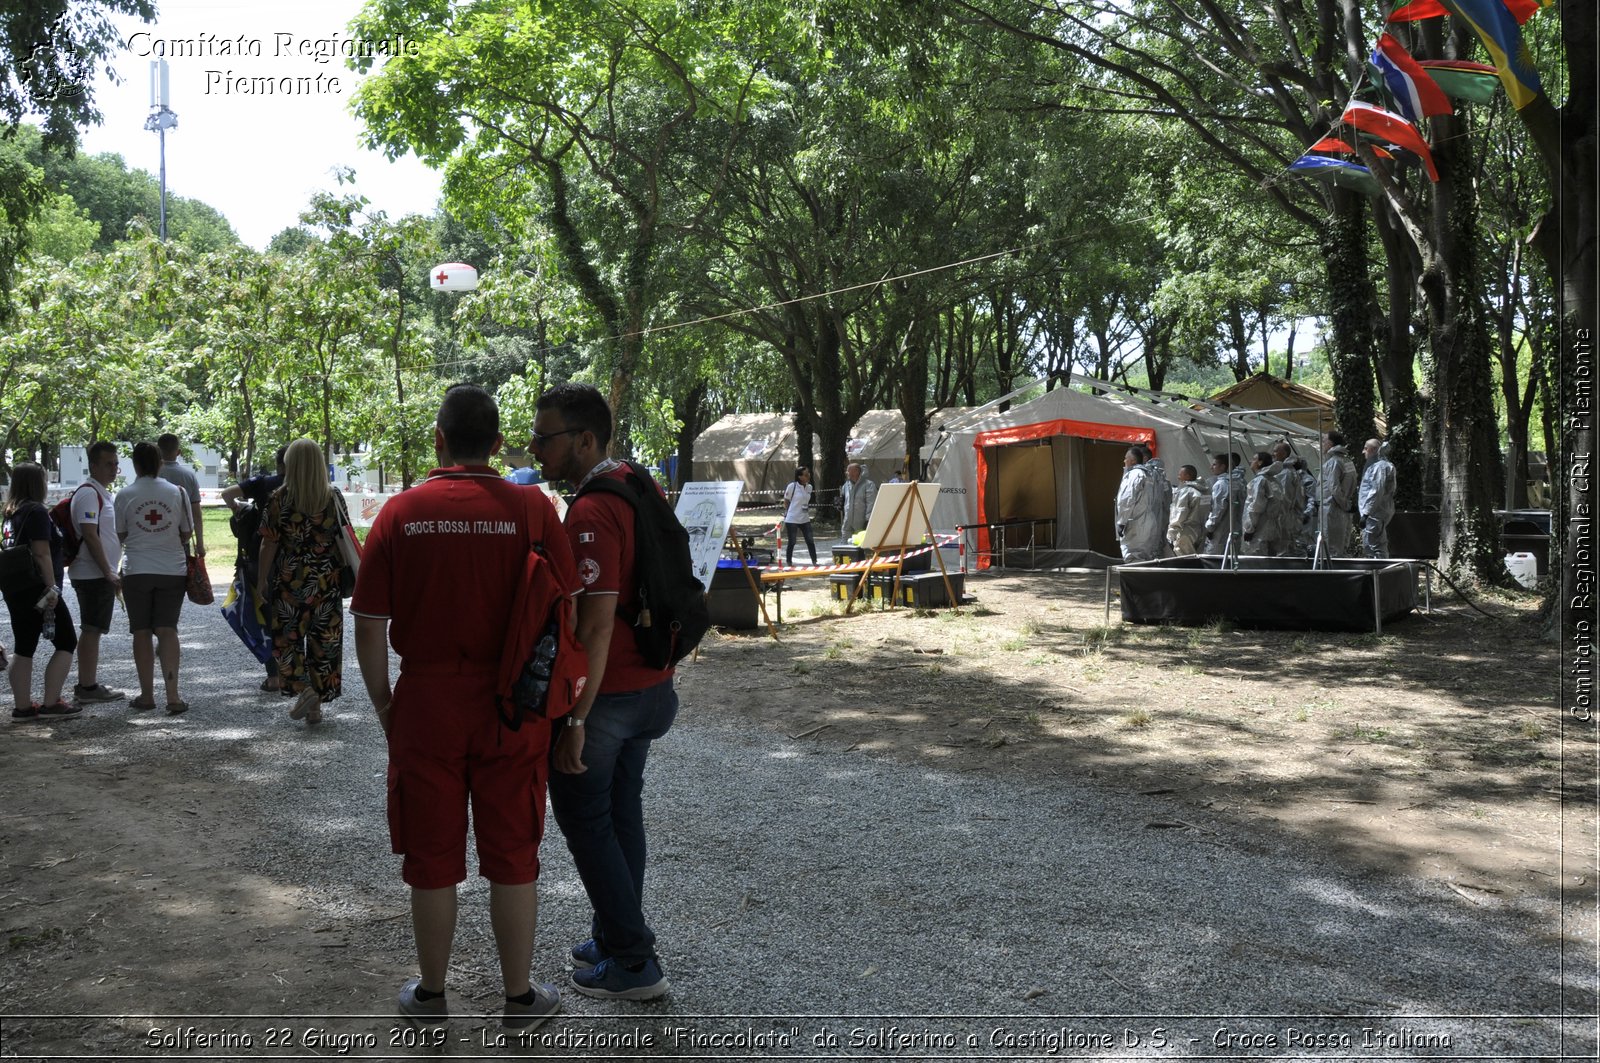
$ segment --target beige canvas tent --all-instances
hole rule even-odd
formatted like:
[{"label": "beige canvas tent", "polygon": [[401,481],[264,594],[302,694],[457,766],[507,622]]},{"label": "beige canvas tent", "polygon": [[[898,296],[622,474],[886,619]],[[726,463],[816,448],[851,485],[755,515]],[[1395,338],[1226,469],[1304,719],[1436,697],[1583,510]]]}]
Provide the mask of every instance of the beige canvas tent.
[{"label": "beige canvas tent", "polygon": [[[747,495],[762,492],[779,493],[793,479],[799,456],[793,414],[777,413],[727,414],[708,428],[696,439],[692,474],[688,479],[694,481],[743,481]],[[820,442],[813,436],[813,453],[820,451]]]},{"label": "beige canvas tent", "polygon": [[[852,429],[847,447],[847,460],[862,463],[868,477],[880,484],[888,482],[897,470],[906,469],[909,479],[917,476],[919,463],[908,458],[904,415],[899,409],[880,409],[866,412]],[[970,407],[947,407],[930,412],[927,439],[929,445],[944,431],[957,424],[972,411]]]},{"label": "beige canvas tent", "polygon": [[[1039,565],[1103,565],[1120,556],[1115,534],[1114,503],[1128,445],[1143,442],[1162,460],[1170,480],[1183,464],[1191,464],[1209,484],[1209,454],[1231,450],[1246,456],[1283,437],[1312,464],[1319,460],[1316,433],[1269,414],[1230,411],[1172,395],[1126,388],[1074,374],[1071,385],[952,432],[946,440],[937,478],[941,492],[931,520],[941,534],[968,527],[967,540],[983,557],[991,548],[990,534],[1007,534],[1007,545],[1019,545],[1022,538],[1036,533]],[[989,525],[1018,521],[1054,521],[1033,527],[991,532]]]}]

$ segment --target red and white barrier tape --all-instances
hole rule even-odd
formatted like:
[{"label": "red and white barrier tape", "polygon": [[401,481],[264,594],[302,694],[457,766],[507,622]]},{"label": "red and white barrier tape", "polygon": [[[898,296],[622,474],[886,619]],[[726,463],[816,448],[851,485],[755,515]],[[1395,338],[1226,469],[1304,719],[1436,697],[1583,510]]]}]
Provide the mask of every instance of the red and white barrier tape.
[{"label": "red and white barrier tape", "polygon": [[806,572],[819,575],[864,571],[871,567],[877,570],[894,567],[901,562],[930,553],[937,547],[945,546],[960,540],[960,535],[937,537],[938,541],[903,554],[878,558],[875,563],[869,558],[850,563],[823,565],[818,564],[804,565],[780,563],[774,560],[773,567],[787,573]]}]

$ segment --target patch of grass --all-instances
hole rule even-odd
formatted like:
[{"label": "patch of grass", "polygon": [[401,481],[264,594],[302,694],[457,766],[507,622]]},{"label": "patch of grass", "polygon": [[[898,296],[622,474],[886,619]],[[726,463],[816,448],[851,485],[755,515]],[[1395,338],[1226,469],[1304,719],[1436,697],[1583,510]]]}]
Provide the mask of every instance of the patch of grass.
[{"label": "patch of grass", "polygon": [[1000,615],[996,610],[980,605],[971,608],[969,615],[976,617],[983,617]]},{"label": "patch of grass", "polygon": [[1390,732],[1387,728],[1368,726],[1364,724],[1358,724],[1339,732],[1339,736],[1344,739],[1359,739],[1371,742],[1379,742],[1389,736]]},{"label": "patch of grass", "polygon": [[1030,725],[1035,727],[1039,726],[1042,721],[1042,715],[1035,711],[1026,713],[1023,720]]},{"label": "patch of grass", "polygon": [[1000,645],[1001,649],[1011,652],[1017,652],[1029,648],[1030,644],[1028,639],[1021,637],[1014,637],[1003,641]]},{"label": "patch of grass", "polygon": [[1521,725],[1521,733],[1523,737],[1532,740],[1540,739],[1543,735],[1543,729],[1540,723],[1536,720],[1524,720]]},{"label": "patch of grass", "polygon": [[1129,728],[1143,728],[1149,726],[1152,721],[1151,715],[1145,709],[1136,709],[1126,715],[1123,722]]},{"label": "patch of grass", "polygon": [[1020,627],[1020,634],[1027,636],[1036,636],[1042,633],[1043,625],[1036,620],[1030,618],[1022,623]]},{"label": "patch of grass", "polygon": [[1183,666],[1183,670],[1186,675],[1197,676],[1205,674],[1205,669],[1202,665],[1190,663]]},{"label": "patch of grass", "polygon": [[927,674],[930,676],[940,676],[945,672],[942,664],[936,662],[927,669]]},{"label": "patch of grass", "polygon": [[1309,712],[1307,706],[1301,705],[1290,718],[1295,722],[1307,722],[1309,719]]},{"label": "patch of grass", "polygon": [[1370,632],[1351,636],[1348,644],[1354,648],[1365,648],[1392,647],[1398,644],[1398,639],[1391,635],[1382,635],[1375,633]]},{"label": "patch of grass", "polygon": [[8,947],[13,950],[18,950],[45,946],[54,944],[61,941],[65,936],[63,929],[53,927],[44,929],[34,934],[16,934],[8,937]]},{"label": "patch of grass", "polygon": [[1309,639],[1304,635],[1298,635],[1291,641],[1290,646],[1291,651],[1297,654],[1306,654],[1311,648]]},{"label": "patch of grass", "polygon": [[920,618],[929,618],[938,615],[940,611],[924,607],[917,607],[912,610],[913,617]]},{"label": "patch of grass", "polygon": [[1098,682],[1104,678],[1104,671],[1098,667],[1091,665],[1085,667],[1082,672],[1082,678],[1087,682]]},{"label": "patch of grass", "polygon": [[1085,630],[1083,634],[1084,642],[1080,652],[1084,656],[1092,656],[1100,654],[1107,645],[1119,643],[1123,641],[1127,633],[1121,625],[1102,625]]},{"label": "patch of grass", "polygon": [[809,664],[804,661],[795,661],[790,670],[792,675],[806,675],[810,673],[811,669]]},{"label": "patch of grass", "polygon": [[1028,659],[1027,664],[1031,667],[1042,667],[1051,663],[1050,659],[1047,655],[1039,654]]}]

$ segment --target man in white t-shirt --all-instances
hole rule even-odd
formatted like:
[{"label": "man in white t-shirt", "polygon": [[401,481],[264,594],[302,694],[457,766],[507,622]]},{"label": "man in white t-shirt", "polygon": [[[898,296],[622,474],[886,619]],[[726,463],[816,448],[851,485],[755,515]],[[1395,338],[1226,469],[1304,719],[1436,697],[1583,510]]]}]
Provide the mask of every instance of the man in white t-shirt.
[{"label": "man in white t-shirt", "polygon": [[203,558],[206,554],[203,533],[203,526],[198,479],[192,469],[182,462],[180,452],[180,440],[175,434],[167,433],[158,437],[157,444],[161,454],[162,464],[159,477],[178,486],[184,491],[191,507],[191,525],[194,533],[196,555]]},{"label": "man in white t-shirt", "polygon": [[75,490],[71,502],[71,518],[82,540],[76,556],[67,571],[79,604],[81,631],[78,647],[78,681],[73,694],[79,703],[118,701],[126,696],[99,683],[97,673],[101,637],[110,630],[114,601],[122,587],[117,569],[122,553],[109,486],[118,474],[118,457],[115,444],[99,440],[88,448],[89,478]]}]

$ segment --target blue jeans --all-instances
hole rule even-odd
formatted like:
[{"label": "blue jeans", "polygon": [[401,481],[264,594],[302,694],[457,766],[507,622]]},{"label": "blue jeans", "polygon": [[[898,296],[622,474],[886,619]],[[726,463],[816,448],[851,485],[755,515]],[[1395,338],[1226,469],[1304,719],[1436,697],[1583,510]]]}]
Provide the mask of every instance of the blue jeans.
[{"label": "blue jeans", "polygon": [[642,901],[647,851],[642,808],[643,776],[650,743],[668,732],[676,716],[679,702],[671,679],[643,690],[599,695],[586,721],[582,758],[587,770],[577,775],[551,770],[549,781],[551,805],[593,909],[592,934],[604,954],[628,965],[654,958],[655,935],[644,919]]}]

